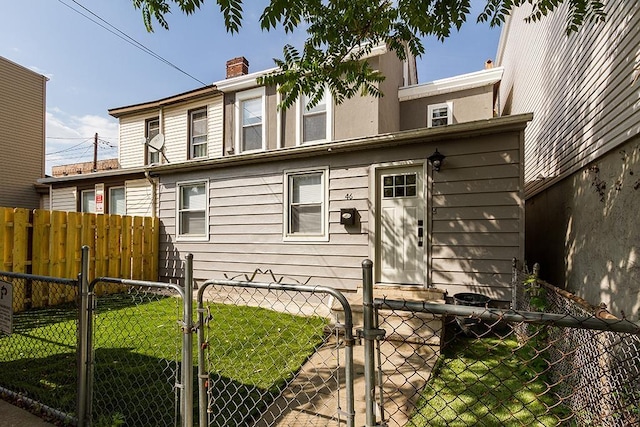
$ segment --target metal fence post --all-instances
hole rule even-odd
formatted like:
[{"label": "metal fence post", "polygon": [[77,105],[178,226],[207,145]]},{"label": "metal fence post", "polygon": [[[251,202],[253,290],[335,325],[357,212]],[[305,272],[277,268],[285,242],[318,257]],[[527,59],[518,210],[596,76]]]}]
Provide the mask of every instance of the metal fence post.
[{"label": "metal fence post", "polygon": [[364,343],[364,364],[365,386],[366,412],[366,427],[374,427],[376,424],[375,409],[375,374],[374,351],[374,345],[373,298],[373,279],[372,275],[373,263],[371,260],[367,259],[362,262],[363,282],[363,319],[364,327],[363,331]]},{"label": "metal fence post", "polygon": [[193,424],[193,351],[192,345],[193,341],[193,274],[193,254],[189,253],[186,257],[185,286],[184,292],[183,325],[182,366],[182,427],[191,427]]},{"label": "metal fence post", "polygon": [[88,278],[89,258],[89,247],[85,245],[81,251],[81,271],[79,279],[80,291],[80,300],[78,330],[78,391],[77,402],[78,424],[81,427],[92,424],[90,422],[91,415],[86,412],[89,405],[90,394],[88,389],[89,371],[89,366],[90,362],[89,358],[91,341],[91,334],[89,318],[90,314],[89,282]]}]

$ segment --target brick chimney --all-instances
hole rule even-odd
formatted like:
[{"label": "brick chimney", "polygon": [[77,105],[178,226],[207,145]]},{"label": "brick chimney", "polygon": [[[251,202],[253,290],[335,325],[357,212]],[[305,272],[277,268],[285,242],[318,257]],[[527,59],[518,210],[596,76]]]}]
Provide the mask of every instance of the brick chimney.
[{"label": "brick chimney", "polygon": [[236,57],[226,62],[226,78],[230,78],[248,74],[249,70],[249,64],[248,60],[244,57]]}]

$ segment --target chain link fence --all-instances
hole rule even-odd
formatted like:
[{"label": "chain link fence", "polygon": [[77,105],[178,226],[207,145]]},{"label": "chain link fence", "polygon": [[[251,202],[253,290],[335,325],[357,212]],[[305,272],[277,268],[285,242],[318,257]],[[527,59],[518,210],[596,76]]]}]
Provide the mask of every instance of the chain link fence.
[{"label": "chain link fence", "polygon": [[[333,289],[300,285],[284,285],[277,283],[211,281],[205,283],[198,292],[200,367],[200,425],[232,427],[237,426],[353,426],[352,354],[351,349],[353,342],[350,308],[342,296]],[[330,321],[331,307],[337,299],[347,314],[343,325]]]},{"label": "chain link fence", "polygon": [[87,410],[94,425],[159,426],[174,426],[180,424],[180,389],[181,380],[183,299],[171,286],[156,283],[129,285],[130,281],[111,279],[97,279],[92,285],[103,289],[102,296],[94,296],[92,312],[93,348],[90,361],[93,371],[92,382],[88,389],[92,395]]},{"label": "chain link fence", "polygon": [[6,317],[2,319],[4,325],[11,324],[10,333],[0,332],[0,396],[47,419],[70,423],[74,421],[77,397],[77,335],[78,309],[76,301],[78,294],[78,281],[6,272],[0,272],[1,289],[4,285],[3,297],[8,295],[9,284],[13,295],[12,309]]},{"label": "chain link fence", "polygon": [[[558,393],[562,401],[573,412],[576,425],[630,426],[640,424],[640,331],[625,333],[617,332],[614,328],[605,331],[574,328],[548,328],[544,332],[549,343],[549,358],[554,362],[549,371],[551,379],[558,383]],[[537,278],[537,274],[530,274],[526,271],[519,271],[516,280],[516,309],[528,311],[542,311],[564,315],[573,318],[589,317],[610,320],[615,325],[617,318],[609,313],[604,304],[596,306],[575,295],[556,287]],[[532,326],[520,328],[521,333],[532,334]]]},{"label": "chain link fence", "polygon": [[565,301],[566,297],[557,293],[552,296],[548,287],[526,277],[517,277],[517,310],[502,310],[481,306],[383,300],[374,300],[377,320],[386,334],[377,344],[377,416],[383,426],[474,426],[478,425],[597,426],[640,426],[640,325],[605,314],[598,307],[598,316]]}]

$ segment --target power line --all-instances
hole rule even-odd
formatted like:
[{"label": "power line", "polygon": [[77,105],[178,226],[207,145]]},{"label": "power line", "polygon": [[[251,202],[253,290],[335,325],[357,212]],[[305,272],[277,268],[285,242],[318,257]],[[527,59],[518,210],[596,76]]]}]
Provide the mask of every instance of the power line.
[{"label": "power line", "polygon": [[89,20],[109,32],[126,42],[148,54],[158,60],[173,68],[201,84],[205,86],[207,84],[203,82],[163,57],[153,51],[113,25],[96,14],[75,0],[70,0],[77,5],[99,20],[99,22],[71,5],[61,0],[57,0],[62,4]]},{"label": "power line", "polygon": [[70,151],[75,149],[79,149],[79,147],[90,140],[92,138],[86,138],[85,140],[73,146],[54,152],[46,153],[46,155],[52,155]]}]

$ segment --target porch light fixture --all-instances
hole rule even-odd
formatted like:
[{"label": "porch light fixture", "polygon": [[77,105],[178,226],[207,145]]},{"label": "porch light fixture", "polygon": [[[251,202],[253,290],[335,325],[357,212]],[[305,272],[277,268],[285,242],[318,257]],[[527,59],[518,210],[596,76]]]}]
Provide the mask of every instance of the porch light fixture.
[{"label": "porch light fixture", "polygon": [[439,172],[446,156],[440,153],[436,148],[435,152],[430,156],[427,158],[436,172]]}]

